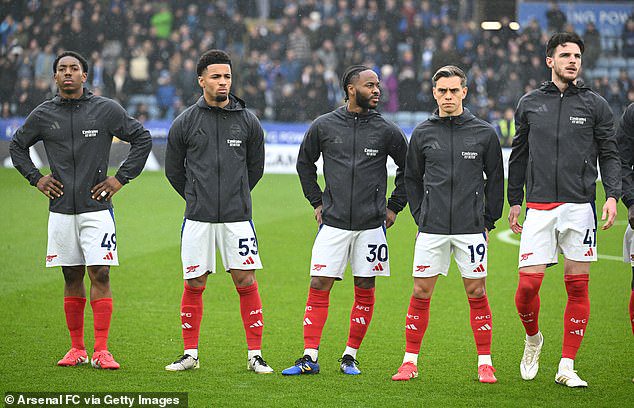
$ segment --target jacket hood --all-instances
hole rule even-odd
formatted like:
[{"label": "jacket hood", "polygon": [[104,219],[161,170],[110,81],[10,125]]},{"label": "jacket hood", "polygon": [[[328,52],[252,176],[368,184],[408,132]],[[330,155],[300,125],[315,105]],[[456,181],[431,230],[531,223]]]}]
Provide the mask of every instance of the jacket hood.
[{"label": "jacket hood", "polygon": [[[564,92],[573,93],[577,93],[581,90],[587,90],[591,89],[587,87],[583,81],[580,79],[575,82],[570,82],[568,87]],[[540,84],[539,90],[546,93],[559,93],[561,92],[557,86],[551,81],[546,81]]]},{"label": "jacket hood", "polygon": [[356,117],[367,120],[373,117],[381,116],[379,112],[373,109],[369,109],[367,113],[357,113],[348,111],[347,107],[345,105],[338,108],[334,111],[335,115],[341,118],[346,119],[353,119]]},{"label": "jacket hood", "polygon": [[445,121],[450,120],[454,120],[456,124],[460,125],[465,123],[474,119],[475,117],[467,108],[463,108],[463,112],[457,116],[439,117],[439,109],[436,109],[428,119],[433,122]]},{"label": "jacket hood", "polygon": [[59,105],[71,102],[88,100],[94,97],[94,95],[91,91],[86,88],[83,88],[83,92],[81,97],[76,99],[71,99],[63,98],[58,94],[60,93],[56,94],[52,100],[54,103]]},{"label": "jacket hood", "polygon": [[196,105],[201,108],[205,108],[209,109],[214,108],[220,109],[228,111],[240,111],[245,109],[246,105],[245,101],[230,93],[229,96],[229,102],[226,106],[221,108],[213,107],[209,106],[202,95],[199,98]]}]

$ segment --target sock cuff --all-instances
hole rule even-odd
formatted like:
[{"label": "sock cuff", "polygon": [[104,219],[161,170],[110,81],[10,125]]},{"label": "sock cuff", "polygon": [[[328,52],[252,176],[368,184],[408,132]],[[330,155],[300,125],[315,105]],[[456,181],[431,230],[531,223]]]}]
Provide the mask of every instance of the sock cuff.
[{"label": "sock cuff", "polygon": [[236,286],[236,289],[240,296],[245,296],[258,291],[258,286],[257,281],[254,281],[254,283],[248,286],[246,286],[240,287]]},{"label": "sock cuff", "polygon": [[184,285],[184,289],[187,293],[188,292],[196,294],[199,293],[203,293],[206,287],[204,286],[200,287],[196,287],[190,286],[185,280]]},{"label": "sock cuff", "polygon": [[565,282],[584,281],[588,282],[589,280],[589,274],[568,274],[564,275],[564,280]]},{"label": "sock cuff", "polygon": [[93,308],[97,306],[105,305],[109,305],[112,306],[113,300],[112,298],[100,298],[102,299],[91,300],[90,303]]},{"label": "sock cuff", "polygon": [[410,300],[410,307],[414,309],[420,310],[424,310],[429,309],[431,298],[425,299],[412,296]]},{"label": "sock cuff", "polygon": [[542,280],[544,276],[544,273],[533,273],[523,272],[519,272],[520,279],[521,278],[537,279]]},{"label": "sock cuff", "polygon": [[375,288],[371,288],[367,289],[354,286],[354,296],[355,300],[361,303],[374,304],[375,300]]},{"label": "sock cuff", "polygon": [[309,289],[309,293],[307,303],[313,305],[319,306],[323,306],[327,307],[329,304],[329,300],[330,290],[318,290],[311,287]]},{"label": "sock cuff", "polygon": [[468,300],[471,307],[484,307],[488,305],[488,299],[487,295],[485,295],[479,298],[473,298],[469,297]]},{"label": "sock cuff", "polygon": [[80,303],[84,304],[86,303],[86,299],[85,297],[69,296],[65,296],[64,299],[64,303]]}]

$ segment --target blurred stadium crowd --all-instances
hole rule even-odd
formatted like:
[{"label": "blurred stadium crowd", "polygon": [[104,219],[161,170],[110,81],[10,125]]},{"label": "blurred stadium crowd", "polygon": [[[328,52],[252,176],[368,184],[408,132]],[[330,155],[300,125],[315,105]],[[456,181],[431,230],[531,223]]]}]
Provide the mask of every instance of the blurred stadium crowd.
[{"label": "blurred stadium crowd", "polygon": [[[516,31],[509,28],[509,19],[503,20],[501,30],[486,31],[473,21],[473,0],[269,0],[205,1],[88,0],[12,1],[2,0],[0,4],[0,100],[2,117],[24,116],[53,92],[52,62],[61,49],[75,49],[90,59],[88,86],[96,93],[114,98],[140,119],[171,119],[201,95],[196,79],[196,62],[202,52],[211,48],[226,49],[234,59],[234,93],[245,100],[261,119],[286,122],[309,121],[343,103],[338,76],[348,64],[361,63],[374,67],[381,75],[383,91],[381,111],[388,113],[428,112],[436,108],[431,93],[431,75],[439,67],[453,62],[468,71],[470,93],[466,105],[480,116],[494,122],[511,113],[521,95],[548,78],[544,60],[544,43],[553,30],[567,30],[564,14],[550,13],[548,27],[540,27],[536,21]],[[610,48],[591,23],[582,35],[586,42],[583,76],[587,84],[606,98],[617,116],[634,98],[634,18],[625,25],[622,37],[610,42]],[[415,120],[417,115],[401,116]]]}]

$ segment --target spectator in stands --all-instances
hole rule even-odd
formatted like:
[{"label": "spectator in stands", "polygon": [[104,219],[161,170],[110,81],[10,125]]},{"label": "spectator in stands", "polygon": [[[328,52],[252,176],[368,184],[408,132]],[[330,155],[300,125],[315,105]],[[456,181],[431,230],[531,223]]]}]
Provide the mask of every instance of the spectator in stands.
[{"label": "spectator in stands", "polygon": [[508,107],[504,112],[504,116],[498,121],[495,127],[502,147],[511,147],[512,143],[512,140],[515,135],[515,129],[514,110],[512,107]]},{"label": "spectator in stands", "polygon": [[587,22],[586,29],[583,38],[587,50],[584,54],[584,59],[583,63],[586,68],[590,69],[594,69],[597,61],[602,52],[601,40],[601,36],[593,22]]},{"label": "spectator in stands", "polygon": [[628,58],[634,58],[634,16],[628,19],[624,27],[622,35],[622,43],[623,57]]},{"label": "spectator in stands", "polygon": [[560,8],[556,1],[553,0],[549,2],[549,8],[546,14],[548,29],[551,32],[562,32],[563,28],[567,21],[566,16]]}]

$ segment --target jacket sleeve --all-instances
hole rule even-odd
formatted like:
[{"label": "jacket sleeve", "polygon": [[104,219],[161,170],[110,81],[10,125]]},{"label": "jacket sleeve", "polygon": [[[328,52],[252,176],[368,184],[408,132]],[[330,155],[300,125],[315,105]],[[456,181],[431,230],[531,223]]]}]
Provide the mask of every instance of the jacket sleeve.
[{"label": "jacket sleeve", "polygon": [[38,125],[39,121],[37,117],[37,111],[33,111],[26,119],[24,123],[14,134],[9,146],[9,151],[13,164],[18,171],[28,180],[31,185],[35,186],[39,180],[43,176],[32,161],[29,154],[29,148],[42,139],[40,134]]},{"label": "jacket sleeve", "polygon": [[507,198],[510,206],[521,205],[524,199],[524,187],[529,156],[529,146],[528,137],[530,128],[524,108],[524,99],[522,98],[519,103],[515,114],[516,132],[512,142],[512,149],[509,161],[509,168]]},{"label": "jacket sleeve", "polygon": [[634,171],[633,167],[634,163],[634,104],[631,104],[622,115],[617,131],[617,138],[619,151],[621,158],[622,194],[622,201],[628,208],[634,204]]},{"label": "jacket sleeve", "polygon": [[254,115],[250,115],[251,121],[247,150],[247,164],[249,187],[251,191],[262,177],[264,172],[265,156],[264,133],[260,123]]},{"label": "jacket sleeve", "polygon": [[395,130],[392,135],[388,154],[394,161],[397,166],[395,181],[395,187],[387,203],[387,208],[388,208],[398,214],[404,208],[407,203],[407,194],[404,182],[405,165],[407,153],[407,139],[400,129],[395,126]]},{"label": "jacket sleeve", "polygon": [[113,101],[114,107],[114,111],[113,120],[115,125],[113,131],[113,135],[124,141],[129,142],[131,147],[126,159],[121,165],[115,175],[117,179],[121,184],[125,184],[139,175],[143,169],[152,148],[152,140],[150,134],[139,121],[132,117],[117,103]]},{"label": "jacket sleeve", "polygon": [[485,185],[485,214],[484,212],[485,227],[490,231],[495,228],[495,222],[501,217],[504,204],[504,174],[502,154],[499,140],[495,131],[491,128],[488,148],[486,154],[484,164],[484,172],[487,177]]},{"label": "jacket sleeve", "polygon": [[322,204],[322,191],[317,182],[317,168],[315,164],[319,158],[321,154],[318,125],[313,123],[306,133],[300,147],[296,167],[304,195],[313,207],[315,208]]},{"label": "jacket sleeve", "polygon": [[185,198],[186,173],[185,166],[185,161],[187,149],[184,139],[184,132],[182,128],[182,120],[177,119],[173,123],[169,131],[165,156],[165,171],[166,177],[178,194]]},{"label": "jacket sleeve", "polygon": [[419,145],[420,131],[415,130],[412,134],[409,146],[407,150],[405,169],[404,179],[409,207],[415,222],[418,224],[420,216],[421,206],[424,196],[424,191],[423,178],[425,170],[425,159],[420,150]]},{"label": "jacket sleeve", "polygon": [[611,196],[617,200],[621,199],[621,161],[619,155],[614,127],[613,115],[607,103],[602,97],[596,105],[597,114],[594,131],[594,136],[598,150],[598,156],[602,181],[606,196],[606,199]]}]

